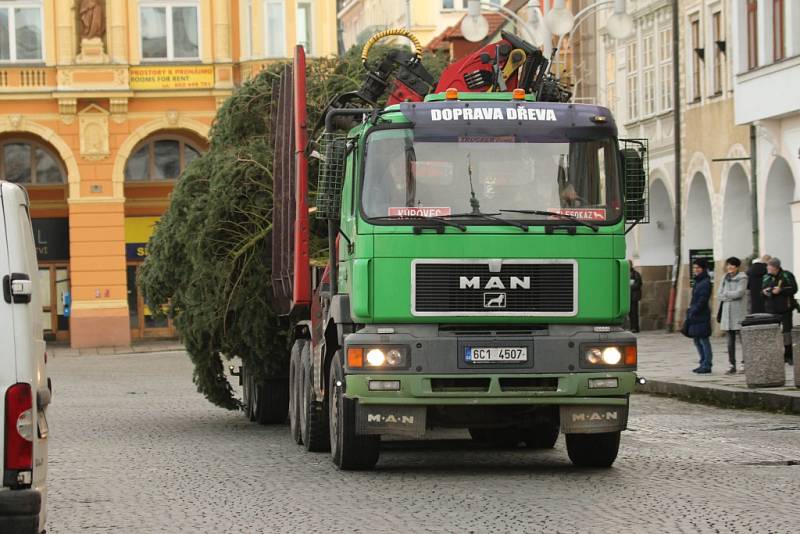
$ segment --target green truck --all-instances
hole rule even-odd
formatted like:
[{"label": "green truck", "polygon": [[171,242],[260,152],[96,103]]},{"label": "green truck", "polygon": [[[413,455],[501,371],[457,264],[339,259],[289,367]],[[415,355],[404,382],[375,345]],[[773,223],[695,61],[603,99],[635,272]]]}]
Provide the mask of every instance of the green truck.
[{"label": "green truck", "polygon": [[[293,68],[284,73],[276,116],[292,134],[276,140],[276,153],[292,154],[276,160],[275,236],[273,240],[273,286],[295,333],[288,376],[258,384],[244,378],[245,403],[258,405],[263,420],[285,421],[287,404],[292,437],[310,451],[329,451],[339,469],[371,469],[378,461],[382,437],[421,438],[434,428],[465,428],[474,440],[499,445],[551,448],[563,432],[570,460],[580,466],[610,466],[617,457],[621,431],[626,429],[630,395],[637,381],[637,338],[622,327],[629,307],[629,276],[625,240],[626,229],[647,219],[647,148],[645,140],[620,141],[611,111],[602,107],[569,103],[569,94],[547,71],[547,62],[533,46],[505,33],[502,39],[447,69],[436,83],[421,69],[418,52],[396,54],[370,70],[362,91],[335,100],[325,114],[325,132],[309,143],[303,95],[305,68],[303,49],[298,47]],[[308,265],[309,211],[327,223],[330,261],[325,270]],[[318,159],[319,174],[315,208],[309,209],[308,160]],[[392,93],[386,106],[376,106],[376,96],[388,87]],[[509,74],[512,60],[519,66]]]}]

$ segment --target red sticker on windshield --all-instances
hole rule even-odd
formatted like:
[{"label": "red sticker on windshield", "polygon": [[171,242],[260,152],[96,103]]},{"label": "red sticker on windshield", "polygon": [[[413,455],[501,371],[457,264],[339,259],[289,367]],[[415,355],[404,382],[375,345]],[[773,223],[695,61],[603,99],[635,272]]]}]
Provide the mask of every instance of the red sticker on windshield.
[{"label": "red sticker on windshield", "polygon": [[388,207],[388,215],[394,217],[436,217],[447,216],[451,214],[451,207]]},{"label": "red sticker on windshield", "polygon": [[590,208],[553,208],[548,210],[551,213],[571,216],[579,220],[592,221],[602,221],[606,220],[606,209]]}]

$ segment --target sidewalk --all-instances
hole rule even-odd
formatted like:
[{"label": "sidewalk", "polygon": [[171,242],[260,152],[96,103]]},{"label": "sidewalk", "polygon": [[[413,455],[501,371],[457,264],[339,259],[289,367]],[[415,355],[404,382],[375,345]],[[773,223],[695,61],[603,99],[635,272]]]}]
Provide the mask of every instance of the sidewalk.
[{"label": "sidewalk", "polygon": [[185,351],[183,346],[178,340],[140,340],[129,346],[73,349],[68,344],[60,343],[47,343],[46,349],[48,356],[57,358],[63,356],[67,357],[74,356],[126,354],[164,352]]},{"label": "sidewalk", "polygon": [[[713,374],[701,375],[691,373],[698,363],[698,356],[692,340],[678,334],[669,334],[657,331],[638,334],[639,352],[638,374],[647,380],[647,384],[637,386],[638,391],[672,396],[691,401],[728,407],[760,409],[800,414],[800,389],[794,388],[792,367],[786,366],[786,383],[784,387],[751,389],[747,387],[744,372],[733,375],[724,374],[729,368],[726,337],[712,337],[713,361]],[[741,345],[737,344],[737,362],[741,362]]]}]

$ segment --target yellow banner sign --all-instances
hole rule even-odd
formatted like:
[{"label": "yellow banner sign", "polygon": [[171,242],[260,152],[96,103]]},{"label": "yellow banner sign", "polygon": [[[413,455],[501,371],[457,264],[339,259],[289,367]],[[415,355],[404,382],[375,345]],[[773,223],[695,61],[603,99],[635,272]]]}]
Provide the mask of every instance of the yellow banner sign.
[{"label": "yellow banner sign", "polygon": [[130,88],[134,90],[190,89],[197,89],[212,88],[214,84],[214,70],[212,66],[193,65],[195,66],[138,66],[129,68]]}]

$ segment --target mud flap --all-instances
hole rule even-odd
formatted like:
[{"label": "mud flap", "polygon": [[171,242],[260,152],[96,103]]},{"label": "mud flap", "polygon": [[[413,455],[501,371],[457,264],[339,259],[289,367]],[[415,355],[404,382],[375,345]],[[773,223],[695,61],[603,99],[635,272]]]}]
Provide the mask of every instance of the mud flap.
[{"label": "mud flap", "polygon": [[412,438],[421,437],[425,434],[427,407],[423,406],[368,405],[356,403],[356,434],[379,435],[393,435]]},{"label": "mud flap", "polygon": [[563,404],[560,408],[560,417],[561,431],[566,434],[595,433],[604,433],[620,431],[627,429],[628,406],[607,406],[581,405],[575,406]]}]

